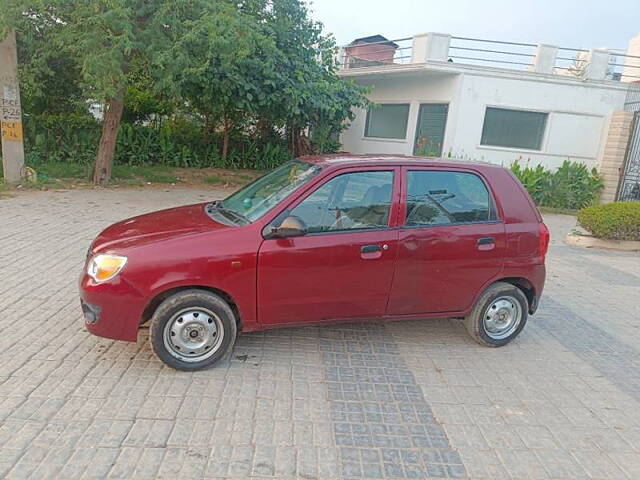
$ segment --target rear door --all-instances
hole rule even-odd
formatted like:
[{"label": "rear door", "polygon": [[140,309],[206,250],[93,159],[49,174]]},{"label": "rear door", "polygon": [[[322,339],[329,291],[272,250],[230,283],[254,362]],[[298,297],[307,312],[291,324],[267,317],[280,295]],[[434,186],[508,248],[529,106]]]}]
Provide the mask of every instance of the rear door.
[{"label": "rear door", "polygon": [[501,272],[505,248],[505,231],[504,224],[498,215],[492,193],[484,179],[476,172],[463,169],[448,169],[404,167],[403,172],[405,186],[402,196],[402,218],[398,244],[399,252],[387,313],[391,315],[455,312],[467,309],[483,285]]}]

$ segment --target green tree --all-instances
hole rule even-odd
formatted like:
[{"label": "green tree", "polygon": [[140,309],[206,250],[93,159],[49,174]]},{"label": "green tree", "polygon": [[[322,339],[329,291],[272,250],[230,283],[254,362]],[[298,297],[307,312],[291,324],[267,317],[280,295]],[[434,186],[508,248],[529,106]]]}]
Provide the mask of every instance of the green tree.
[{"label": "green tree", "polygon": [[[188,32],[175,32],[174,44],[176,49],[190,52],[190,56],[183,58],[184,64],[178,69],[175,80],[188,105],[201,114],[204,121],[206,134],[211,134],[219,125],[223,133],[222,158],[227,158],[231,131],[273,101],[273,93],[278,87],[279,76],[275,59],[280,54],[275,47],[273,40],[264,30],[261,10],[249,12],[229,2],[220,4],[200,18],[197,23],[191,24]],[[176,61],[171,55],[165,59],[166,64]]]},{"label": "green tree", "polygon": [[42,21],[38,16],[24,17],[24,22],[17,37],[18,47],[18,58],[21,88],[22,104],[22,109],[30,115],[53,114],[68,114],[86,112],[87,108],[85,96],[82,88],[80,68],[73,58],[65,53],[56,42],[62,25],[55,22]]},{"label": "green tree", "polygon": [[302,153],[299,138],[302,130],[310,130],[314,135],[321,150],[346,126],[346,122],[354,119],[353,107],[365,107],[368,103],[365,96],[367,90],[337,76],[337,47],[333,36],[324,34],[322,24],[311,19],[305,3],[299,0],[272,0],[267,24],[281,53],[277,67],[281,77],[279,87],[276,93],[279,98],[272,103],[272,107],[266,114],[276,123],[284,122],[291,151],[295,154]]},{"label": "green tree", "polygon": [[[298,0],[253,0],[236,4],[233,14],[206,19],[175,43],[179,48],[193,53],[181,70],[179,83],[189,104],[204,117],[206,132],[219,127],[223,133],[222,158],[228,154],[230,133],[235,129],[257,126],[258,133],[269,136],[274,130],[286,131],[290,151],[295,154],[301,153],[299,138],[302,131],[312,130],[321,150],[326,148],[345,126],[345,122],[353,118],[352,107],[366,105],[365,89],[338,77],[335,59],[337,49],[333,37],[323,34],[321,24],[310,19],[306,5]],[[217,35],[211,35],[211,27]]]},{"label": "green tree", "polygon": [[198,21],[202,13],[216,8],[218,2],[201,0],[6,0],[4,7],[0,12],[0,31],[17,30],[20,36],[24,30],[31,30],[56,24],[56,28],[51,29],[51,37],[53,44],[59,47],[61,54],[69,55],[80,68],[82,86],[86,96],[103,106],[102,132],[96,156],[93,179],[96,184],[106,184],[110,179],[117,136],[124,108],[125,94],[130,83],[129,73],[136,61],[147,62],[156,86],[168,86],[175,72],[172,68],[157,68],[158,62],[173,47],[169,41],[174,37],[173,30],[185,30],[185,26]]},{"label": "green tree", "polygon": [[122,121],[126,123],[148,124],[157,127],[167,118],[171,116],[179,110],[181,99],[173,94],[161,91],[155,88],[155,80],[151,74],[152,67],[143,59],[138,58],[132,60],[127,76],[127,83]]},{"label": "green tree", "polygon": [[335,137],[352,117],[352,107],[366,105],[363,89],[336,76],[336,46],[332,37],[323,33],[321,24],[311,20],[305,4],[299,0],[4,0],[0,15],[0,33],[15,28],[25,48],[24,62],[20,67],[27,81],[27,94],[38,112],[71,112],[75,107],[87,110],[88,104],[101,104],[103,115],[94,171],[94,183],[105,184],[109,182],[120,122],[149,123],[178,115],[202,120],[206,141],[211,140],[218,131],[222,131],[222,157],[229,153],[231,132],[236,132],[246,138],[257,132],[265,136],[287,134],[290,151],[300,153],[300,133],[311,131],[320,151],[335,148]]}]

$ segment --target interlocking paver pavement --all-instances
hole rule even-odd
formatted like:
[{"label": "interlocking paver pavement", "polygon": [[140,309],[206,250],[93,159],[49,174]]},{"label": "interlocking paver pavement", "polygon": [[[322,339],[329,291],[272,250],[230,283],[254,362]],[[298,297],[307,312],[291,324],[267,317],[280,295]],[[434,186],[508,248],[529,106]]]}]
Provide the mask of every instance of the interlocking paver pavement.
[{"label": "interlocking paver pavement", "polygon": [[77,293],[77,279],[89,241],[107,224],[145,211],[222,197],[225,191],[167,188],[138,190],[85,190],[58,192],[28,192],[0,200],[0,456],[0,478],[284,478],[315,478],[640,479],[640,255],[579,249],[564,245],[561,238],[575,225],[572,216],[546,216],[553,235],[548,261],[548,282],[541,307],[517,341],[502,349],[488,349],[473,343],[458,320],[435,320],[283,329],[240,336],[231,360],[217,368],[192,374],[168,369],[152,356],[144,329],[137,344],[114,342],[89,335],[83,328]]}]

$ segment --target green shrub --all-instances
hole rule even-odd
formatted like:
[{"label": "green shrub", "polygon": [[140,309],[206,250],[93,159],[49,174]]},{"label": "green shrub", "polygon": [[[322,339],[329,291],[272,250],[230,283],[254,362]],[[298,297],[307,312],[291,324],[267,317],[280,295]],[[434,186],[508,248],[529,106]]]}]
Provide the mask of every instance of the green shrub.
[{"label": "green shrub", "polygon": [[553,173],[549,170],[545,169],[542,165],[538,165],[534,168],[527,166],[522,168],[518,160],[511,165],[511,170],[527,190],[534,201],[538,205],[542,205],[549,190],[549,179]]},{"label": "green shrub", "polygon": [[100,136],[100,125],[92,116],[77,114],[50,114],[37,116],[25,115],[24,122],[26,156],[28,164],[40,164],[46,162],[71,162],[81,164],[91,164],[94,160]]},{"label": "green shrub", "polygon": [[607,204],[588,207],[580,210],[577,217],[580,225],[597,237],[608,239],[625,240],[640,240],[640,202],[616,202]]},{"label": "green shrub", "polygon": [[[188,117],[167,120],[158,125],[143,125],[132,123],[121,123],[113,166],[137,166],[160,165],[170,167],[187,167],[204,168],[208,167],[270,170],[292,158],[283,139],[275,137],[267,140],[252,137],[246,134],[238,134],[233,136],[229,153],[225,160],[220,155],[221,138],[215,134],[204,136],[202,124]],[[101,132],[99,122],[89,115],[40,115],[25,117],[25,143],[27,164],[42,170],[42,166],[52,163],[64,163],[85,165],[89,169],[93,164]]]},{"label": "green shrub", "polygon": [[430,138],[423,136],[418,139],[417,143],[417,147],[415,153],[416,156],[429,157],[440,157],[442,154],[442,142],[436,142],[432,139],[428,139]]},{"label": "green shrub", "polygon": [[514,162],[511,166],[512,171],[525,187],[537,205],[562,209],[576,210],[594,204],[604,186],[602,179],[595,168],[589,170],[585,164],[566,160],[555,172],[538,165],[534,168],[528,166],[522,167],[519,161]]}]

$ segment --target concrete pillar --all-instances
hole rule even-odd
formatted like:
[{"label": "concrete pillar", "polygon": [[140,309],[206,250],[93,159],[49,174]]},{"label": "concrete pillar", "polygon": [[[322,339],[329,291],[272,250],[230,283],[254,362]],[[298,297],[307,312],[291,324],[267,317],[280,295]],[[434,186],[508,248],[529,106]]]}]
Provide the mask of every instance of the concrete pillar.
[{"label": "concrete pillar", "polygon": [[601,49],[590,49],[589,54],[588,63],[585,72],[585,79],[601,80],[605,80],[609,66],[610,54],[607,50]]},{"label": "concrete pillar", "polygon": [[558,50],[557,46],[545,44],[539,44],[537,47],[533,64],[533,71],[538,73],[551,74],[553,73],[556,65],[556,59]]},{"label": "concrete pillar", "polygon": [[[626,82],[640,82],[640,62],[640,58],[624,57],[624,66],[622,73],[621,81]],[[640,34],[630,39],[626,53],[626,54],[635,57],[640,57]]]},{"label": "concrete pillar", "polygon": [[345,69],[349,68],[348,64],[347,63],[347,51],[344,47],[340,47],[338,51],[336,60],[337,60],[339,70],[340,69]]},{"label": "concrete pillar", "polygon": [[0,123],[4,179],[9,183],[15,183],[20,181],[24,173],[24,159],[23,134],[21,108],[17,70],[17,57],[15,33],[11,32],[0,44]]},{"label": "concrete pillar", "polygon": [[608,203],[614,201],[621,175],[632,126],[634,114],[632,112],[620,111],[615,111],[612,115],[609,124],[609,128],[600,165],[599,171],[603,178],[605,186],[601,196],[601,203]]},{"label": "concrete pillar", "polygon": [[412,63],[423,63],[433,61],[446,62],[449,57],[449,48],[451,40],[451,35],[438,33],[424,33],[415,35],[414,34],[412,48]]}]

